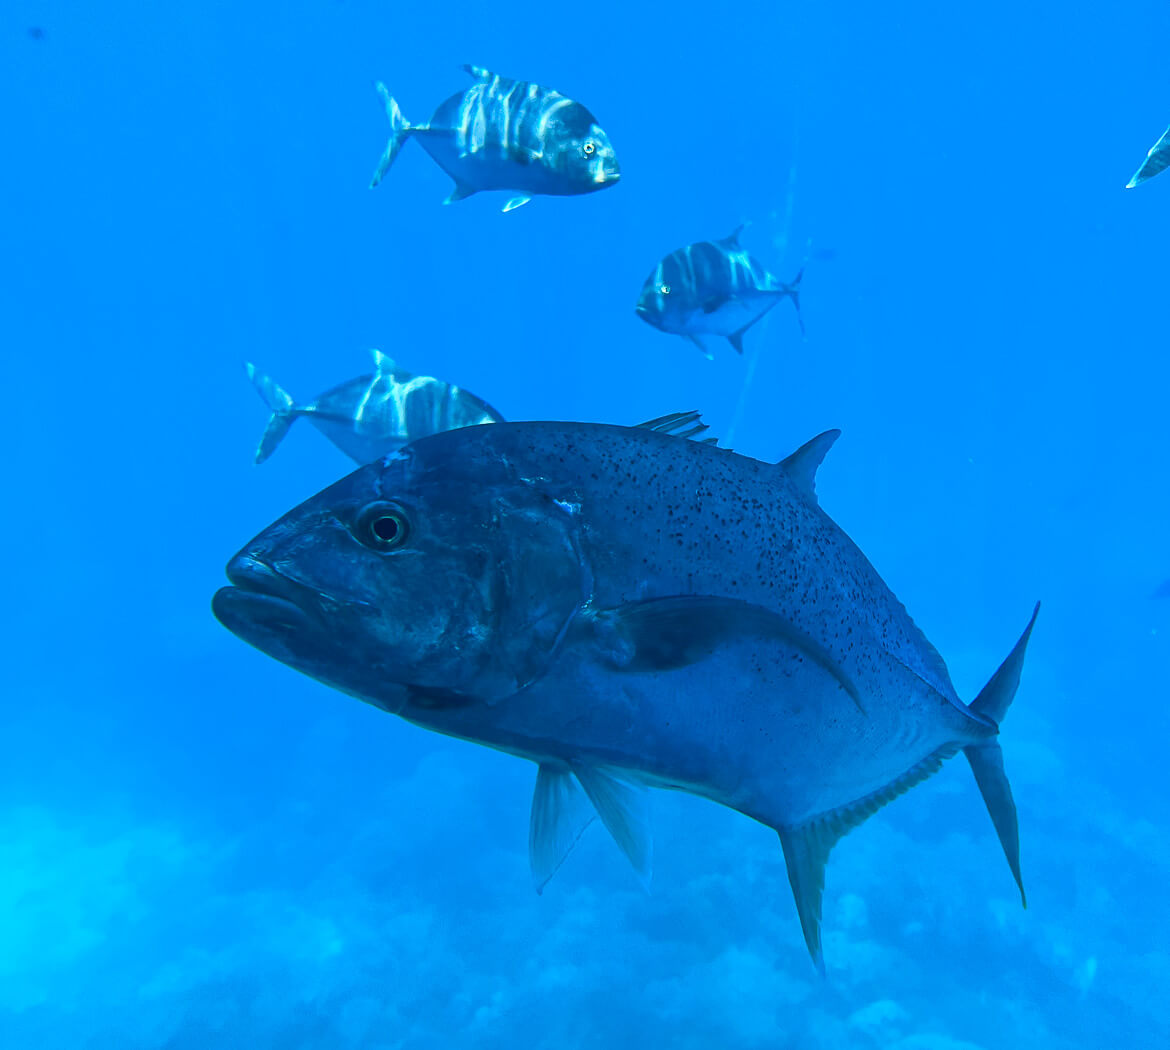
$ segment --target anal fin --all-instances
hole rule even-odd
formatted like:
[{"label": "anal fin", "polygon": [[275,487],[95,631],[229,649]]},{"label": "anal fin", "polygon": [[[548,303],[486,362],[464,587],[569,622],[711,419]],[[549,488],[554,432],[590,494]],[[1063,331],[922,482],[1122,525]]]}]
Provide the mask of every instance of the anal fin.
[{"label": "anal fin", "polygon": [[443,202],[445,206],[465,199],[477,192],[475,188],[457,181],[448,196]]},{"label": "anal fin", "polygon": [[889,784],[865,797],[847,805],[820,815],[801,825],[777,828],[785,858],[787,870],[807,948],[817,969],[823,974],[825,970],[821,937],[821,927],[824,871],[831,850],[842,837],[895,798],[935,773],[946,759],[954,755],[959,748],[957,744],[948,744],[923,759]]},{"label": "anal fin", "polygon": [[522,206],[530,201],[532,197],[525,195],[521,195],[509,199],[502,208],[502,212],[505,213],[512,211]]}]

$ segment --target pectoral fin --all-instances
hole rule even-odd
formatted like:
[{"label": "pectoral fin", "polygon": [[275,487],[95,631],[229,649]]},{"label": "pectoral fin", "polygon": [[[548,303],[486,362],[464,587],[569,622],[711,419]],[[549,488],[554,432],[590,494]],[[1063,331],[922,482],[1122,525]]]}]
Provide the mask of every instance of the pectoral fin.
[{"label": "pectoral fin", "polygon": [[569,768],[542,763],[538,770],[531,811],[529,844],[530,866],[535,888],[538,895],[560,867],[595,816],[593,807],[577,785]]},{"label": "pectoral fin", "polygon": [[685,338],[693,344],[708,360],[714,360],[713,354],[710,351],[698,337],[693,334],[686,334]]},{"label": "pectoral fin", "polygon": [[595,634],[606,662],[615,670],[631,672],[671,671],[694,664],[714,654],[722,646],[751,636],[784,642],[830,674],[864,715],[864,711],[859,692],[847,673],[817,641],[775,612],[750,602],[729,598],[698,595],[651,599],[600,611],[593,618]]}]

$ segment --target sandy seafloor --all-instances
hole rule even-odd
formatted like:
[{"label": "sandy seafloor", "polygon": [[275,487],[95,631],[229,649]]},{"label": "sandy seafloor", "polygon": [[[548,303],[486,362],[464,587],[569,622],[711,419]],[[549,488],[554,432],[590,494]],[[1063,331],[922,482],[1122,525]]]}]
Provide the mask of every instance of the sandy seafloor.
[{"label": "sandy seafloor", "polygon": [[[0,95],[6,99],[0,213],[5,685],[0,703],[0,1048],[755,1048],[973,1050],[1170,1046],[1170,810],[1166,772],[1170,599],[1151,597],[1170,573],[1165,300],[1170,174],[1129,192],[1121,187],[1170,119],[1164,52],[1170,8],[1150,1],[1092,13],[995,3],[956,13],[928,5],[591,5],[199,4],[158,6],[13,1],[0,14]],[[1019,810],[1028,909],[1023,911],[969,771],[960,758],[851,834],[833,851],[825,899],[826,981],[808,963],[774,833],[731,812],[678,794],[655,797],[655,876],[649,894],[596,826],[540,897],[526,870],[530,765],[410,727],[294,674],[229,636],[207,607],[228,557],[265,524],[350,469],[344,457],[302,423],[262,468],[249,462],[265,416],[241,369],[251,359],[303,398],[366,369],[368,346],[479,392],[509,417],[627,421],[695,407],[738,451],[774,461],[830,425],[845,431],[817,479],[821,504],[859,544],[947,660],[961,697],[971,700],[1007,652],[1038,597],[1044,606],[1002,742]],[[387,131],[371,81],[385,78],[413,120],[462,86],[466,60],[550,83],[588,103],[622,157],[623,183],[586,199],[537,201],[507,216],[493,198],[440,207],[450,184],[419,148],[408,146],[382,188],[365,189]],[[745,243],[782,278],[807,261],[804,342],[786,305],[749,334],[747,359],[720,345],[714,361],[636,321],[632,301],[658,256],[691,240],[721,236],[750,218]]]}]

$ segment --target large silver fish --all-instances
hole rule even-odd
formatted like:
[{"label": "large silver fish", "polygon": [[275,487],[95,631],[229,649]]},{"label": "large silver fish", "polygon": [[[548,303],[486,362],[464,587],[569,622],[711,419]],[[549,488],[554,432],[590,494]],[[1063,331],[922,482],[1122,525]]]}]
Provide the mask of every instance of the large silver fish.
[{"label": "large silver fish", "polygon": [[1170,165],[1170,128],[1168,128],[1149,151],[1146,158],[1127,184],[1125,188],[1133,188],[1163,171]]},{"label": "large silver fish", "polygon": [[999,727],[1014,696],[1032,623],[979,696],[968,706],[958,699],[943,661],[857,547],[817,504],[813,474],[839,432],[822,434],[776,465],[648,428],[534,421],[436,434],[361,469],[296,508],[252,540],[227,566],[231,583],[214,596],[213,611],[225,626],[269,655],[327,684],[427,728],[513,753],[538,764],[530,827],[530,861],[536,887],[544,887],[595,812],[640,873],[649,876],[652,848],[642,802],[646,786],[681,789],[736,809],[778,831],[808,950],[820,967],[823,869],[837,839],[962,749],[974,772],[1021,893],[1016,814],[998,743]]},{"label": "large silver fish", "polygon": [[413,137],[456,182],[446,204],[485,190],[506,190],[518,193],[502,209],[510,212],[537,195],[576,195],[595,191],[618,182],[621,168],[607,135],[587,108],[555,91],[532,83],[503,78],[477,66],[462,66],[475,80],[470,88],[443,101],[427,124],[410,124],[383,83],[377,85],[391,125],[391,136],[371,182],[371,189],[384,178],[405,142]]},{"label": "large silver fish", "polygon": [[635,310],[644,321],[665,332],[685,336],[707,356],[711,355],[699,337],[703,335],[726,337],[737,352],[742,353],[744,334],[784,298],[792,298],[801,325],[799,291],[803,270],[789,283],[781,282],[771,274],[739,244],[743,224],[722,240],[697,242],[672,252],[660,261],[644,283]]},{"label": "large silver fish", "polygon": [[248,363],[246,372],[272,413],[255,455],[256,464],[267,460],[297,418],[304,417],[358,464],[365,464],[393,452],[413,440],[446,430],[503,420],[495,409],[468,391],[434,377],[414,375],[396,367],[394,361],[376,349],[372,351],[376,369],[373,375],[362,375],[334,387],[306,405],[299,405],[273,380]]}]

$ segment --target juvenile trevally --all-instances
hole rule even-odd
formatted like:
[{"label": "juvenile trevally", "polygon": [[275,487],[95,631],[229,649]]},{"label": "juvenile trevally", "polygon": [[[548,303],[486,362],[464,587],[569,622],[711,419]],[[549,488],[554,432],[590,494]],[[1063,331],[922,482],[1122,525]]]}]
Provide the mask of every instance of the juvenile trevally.
[{"label": "juvenile trevally", "polygon": [[820,967],[823,870],[832,846],[845,833],[962,749],[972,767],[1021,893],[1016,813],[998,744],[998,730],[1016,691],[1032,622],[987,686],[969,706],[958,699],[943,661],[856,546],[817,504],[813,475],[838,431],[815,438],[777,465],[651,428],[532,421],[462,429],[424,438],[336,483],[268,527],[233,558],[212,607],[221,622],[247,642],[305,674],[421,726],[527,758],[538,765],[529,834],[531,869],[538,890],[552,876],[595,813],[642,875],[649,877],[652,848],[644,803],[647,786],[683,790],[726,805],[777,830],[808,949]]},{"label": "juvenile trevally", "polygon": [[1148,152],[1146,158],[1127,184],[1125,188],[1133,188],[1163,171],[1170,165],[1170,128],[1168,128]]},{"label": "juvenile trevally", "polygon": [[464,389],[434,377],[414,375],[396,367],[394,361],[376,349],[372,351],[376,373],[359,376],[334,387],[306,405],[299,405],[273,380],[247,363],[247,373],[272,413],[255,455],[256,464],[267,460],[297,418],[304,417],[357,463],[363,464],[387,455],[416,439],[449,429],[503,421],[501,415],[489,404]]},{"label": "juvenile trevally", "polygon": [[707,356],[712,356],[699,338],[702,334],[726,337],[738,353],[742,353],[744,334],[784,298],[792,298],[801,328],[799,289],[804,269],[788,284],[774,277],[739,244],[743,225],[719,241],[700,241],[672,252],[660,261],[644,283],[635,310],[644,321],[666,333],[681,335],[689,339]]},{"label": "juvenile trevally", "polygon": [[620,168],[609,138],[586,107],[552,89],[495,75],[480,67],[465,65],[463,69],[475,80],[470,88],[443,101],[427,124],[410,124],[383,83],[376,84],[391,125],[391,136],[371,182],[371,188],[379,185],[407,140],[414,137],[456,184],[444,203],[450,203],[484,190],[504,190],[516,193],[502,209],[509,212],[537,195],[579,195],[613,185],[620,179]]}]

